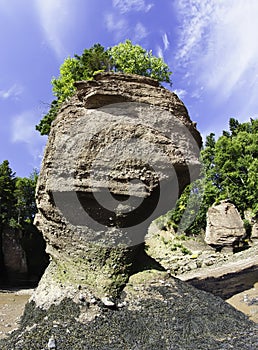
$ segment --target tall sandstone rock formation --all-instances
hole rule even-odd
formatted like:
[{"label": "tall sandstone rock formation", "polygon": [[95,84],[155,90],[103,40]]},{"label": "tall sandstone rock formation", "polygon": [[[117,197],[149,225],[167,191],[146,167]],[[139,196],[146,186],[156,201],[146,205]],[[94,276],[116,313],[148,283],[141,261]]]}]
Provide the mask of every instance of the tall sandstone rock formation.
[{"label": "tall sandstone rock formation", "polygon": [[115,296],[121,291],[131,273],[142,268],[141,264],[151,264],[143,249],[144,236],[151,221],[172,208],[185,186],[198,177],[200,163],[198,157],[202,139],[189,117],[186,108],[176,95],[158,85],[155,80],[139,76],[108,73],[95,75],[94,81],[76,82],[77,92],[62,108],[52,127],[45,153],[37,188],[37,204],[39,212],[35,221],[47,241],[47,251],[52,259],[49,269],[50,276],[73,285],[84,284],[100,296],[110,295]]},{"label": "tall sandstone rock formation", "polygon": [[254,323],[220,299],[173,278],[152,259],[144,253],[144,237],[151,221],[172,207],[185,186],[198,175],[199,167],[198,155],[201,142],[200,135],[189,118],[186,108],[176,95],[162,88],[153,80],[137,76],[108,73],[97,75],[93,81],[76,83],[78,92],[62,108],[52,127],[45,153],[37,190],[37,201],[39,212],[35,221],[45,238],[51,262],[25,311],[21,324],[21,329],[0,345],[1,349],[36,350],[46,348],[82,350],[160,350],[255,349],[257,344]]}]

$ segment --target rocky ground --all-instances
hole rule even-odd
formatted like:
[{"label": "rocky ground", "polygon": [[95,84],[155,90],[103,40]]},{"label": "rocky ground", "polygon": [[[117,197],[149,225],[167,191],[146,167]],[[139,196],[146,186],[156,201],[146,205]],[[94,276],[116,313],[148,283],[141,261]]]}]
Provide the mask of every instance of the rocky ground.
[{"label": "rocky ground", "polygon": [[[258,247],[255,243],[248,249],[234,254],[230,251],[216,252],[210,248],[199,238],[190,238],[183,236],[177,237],[166,231],[160,231],[149,236],[147,240],[147,249],[171,274],[201,289],[210,291],[226,300],[237,309],[246,314],[250,319],[258,324],[258,260],[257,255]],[[64,344],[67,336],[67,344],[73,343],[73,349],[89,349],[85,340],[85,346],[74,347],[73,339],[78,339],[80,332],[92,336],[90,328],[83,328],[78,319],[71,314],[72,319],[64,321],[64,315],[68,306],[77,313],[78,306],[69,301],[64,307],[65,311],[62,316],[58,315],[61,310],[55,310],[49,313],[42,313],[40,323],[33,321],[34,307],[30,303],[24,319],[32,318],[31,325],[27,325],[23,330],[24,341],[20,341],[20,334],[13,338],[13,342],[8,342],[0,349],[32,349],[31,345],[38,334],[45,334],[45,339],[40,341],[41,346],[34,349],[47,349],[46,345],[52,333]],[[231,334],[236,334],[234,329],[226,329],[219,340],[211,339],[205,344],[204,338],[195,344],[194,343],[198,337],[196,332],[201,331],[202,313],[206,314],[205,307],[197,310],[194,306],[194,300],[191,300],[191,306],[196,314],[192,320],[196,325],[188,325],[191,330],[197,329],[190,337],[188,343],[182,340],[171,337],[171,342],[176,340],[179,344],[176,348],[155,344],[155,335],[149,349],[205,349],[209,348],[216,349],[256,349],[257,343],[257,330],[251,324],[248,331],[241,328],[242,313],[234,314],[233,309],[229,308],[226,312],[233,315],[239,319],[239,324],[235,328],[240,330],[238,340],[235,335],[229,340]],[[150,306],[146,307],[140,297],[145,275],[138,274],[134,279],[138,278],[137,283],[130,283],[126,288],[131,292],[130,288],[134,290],[133,297],[126,300],[127,306],[118,312],[104,307],[98,302],[94,307],[87,303],[79,308],[86,307],[88,313],[90,309],[97,311],[95,316],[94,327],[102,327],[109,317],[109,327],[115,327],[119,324],[121,329],[123,323],[132,318],[133,309],[135,324],[142,328],[143,319],[138,312],[145,314]],[[0,334],[1,338],[17,327],[17,320],[22,313],[26,302],[31,294],[31,290],[26,290],[22,292],[11,291],[7,293],[2,291],[0,295]],[[186,301],[180,304],[180,295],[185,298],[189,291],[177,281],[174,289],[177,290],[178,296],[176,304],[171,303],[171,296],[166,296],[168,307],[177,308],[183,314],[181,322],[185,324],[191,319]],[[150,293],[156,301],[156,309],[163,308],[159,303],[158,299],[162,300],[163,293],[158,286],[159,295],[157,299],[156,291]],[[162,280],[164,285],[173,283],[161,274],[158,278],[158,285]],[[151,321],[147,315],[144,324],[149,327],[150,331],[155,334],[154,328],[150,325]],[[117,330],[108,335],[110,344],[115,341]],[[174,324],[176,318],[170,320],[172,329],[180,328],[178,324]],[[226,308],[222,303],[217,306],[218,300],[214,299],[215,307]],[[103,347],[97,347],[93,349],[112,349],[103,343]],[[135,343],[131,349],[144,349]],[[196,293],[196,303],[199,297],[202,302],[202,294]],[[17,347],[13,347],[17,340],[21,344]],[[70,349],[68,344],[61,349]],[[120,349],[117,344],[113,349]],[[156,285],[152,281],[151,288]],[[181,335],[187,336],[182,330]],[[22,324],[26,324],[23,317]],[[134,337],[131,333],[127,337]],[[228,340],[225,334],[229,334]],[[207,325],[210,320],[206,319]],[[127,339],[125,343],[131,342]],[[197,323],[200,317],[200,324]],[[136,320],[140,317],[140,321]]]},{"label": "rocky ground", "polygon": [[37,309],[33,303],[28,304],[24,315],[21,321],[21,329],[13,333],[11,338],[0,341],[0,350],[38,350],[52,348],[47,346],[53,344],[53,349],[74,350],[162,350],[205,350],[209,349],[216,350],[253,350],[257,348],[258,342],[257,328],[254,323],[248,320],[246,316],[218,298],[192,287],[188,284],[170,277],[166,272],[152,271],[145,271],[132,276],[121,296],[120,304],[113,307],[105,305],[99,300],[92,301],[87,299],[78,304],[71,300],[64,300],[57,306],[53,306],[47,311]]},{"label": "rocky ground", "polygon": [[152,228],[147,238],[147,251],[167,270],[173,275],[181,279],[202,290],[210,292],[229,302],[234,307],[248,315],[251,320],[258,323],[258,241],[249,242],[249,248],[235,253],[230,249],[225,249],[220,252],[217,252],[205,243],[203,237],[188,237],[185,235],[177,235],[171,231],[165,231]]},{"label": "rocky ground", "polygon": [[[229,267],[224,274],[226,274],[232,271],[236,273],[253,266],[258,265],[258,241],[249,242],[247,246],[248,249],[240,249],[237,253],[230,249],[223,249],[219,252],[212,248],[204,242],[204,236],[197,236],[189,237],[184,234],[176,234],[172,231],[157,230],[156,228],[151,227],[148,235],[146,238],[147,253],[157,260],[165,269],[170,271],[172,275],[179,276],[199,271],[202,274],[207,272],[211,277],[215,266],[218,267],[223,265],[223,272],[227,264]],[[218,273],[216,277],[219,277]]]}]

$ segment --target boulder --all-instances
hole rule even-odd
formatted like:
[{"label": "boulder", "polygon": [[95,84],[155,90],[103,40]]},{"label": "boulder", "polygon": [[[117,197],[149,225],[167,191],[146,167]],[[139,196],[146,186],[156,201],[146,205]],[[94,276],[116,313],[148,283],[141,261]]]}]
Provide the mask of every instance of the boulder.
[{"label": "boulder", "polygon": [[218,205],[214,205],[208,209],[207,216],[207,223],[205,235],[205,242],[210,245],[216,247],[232,247],[238,245],[241,238],[245,233],[244,225],[239,213],[237,209],[233,204],[226,200],[222,201]]}]

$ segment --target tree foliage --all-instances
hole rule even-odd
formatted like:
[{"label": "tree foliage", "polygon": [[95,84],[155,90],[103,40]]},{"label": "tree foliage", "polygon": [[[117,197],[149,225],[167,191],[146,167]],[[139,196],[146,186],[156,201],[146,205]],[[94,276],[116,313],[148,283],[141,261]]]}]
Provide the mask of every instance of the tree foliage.
[{"label": "tree foliage", "polygon": [[33,223],[34,218],[37,211],[35,200],[35,191],[38,175],[37,171],[35,169],[29,178],[23,178],[17,177],[15,184],[15,192],[16,206],[15,204],[16,212],[16,219],[18,224],[25,223]]},{"label": "tree foliage", "polygon": [[109,49],[108,51],[113,62],[113,70],[120,72],[136,74],[150,77],[157,80],[161,82],[171,83],[170,78],[171,73],[167,64],[164,63],[163,59],[153,56],[152,51],[148,51],[143,48],[139,45],[133,45],[130,40],[127,40],[123,43],[121,43]]},{"label": "tree foliage", "polygon": [[[190,223],[186,229],[187,233],[197,233],[206,227],[206,214],[209,207],[220,200],[227,199],[236,205],[243,219],[244,217],[244,211],[248,209],[256,216],[258,213],[258,206],[257,202],[258,194],[258,151],[257,147],[258,141],[258,120],[251,119],[250,122],[240,124],[236,119],[231,118],[229,122],[229,131],[223,131],[223,133],[216,142],[214,133],[207,136],[205,146],[201,153],[201,157],[203,165],[203,181],[198,180],[187,187],[179,199],[174,210],[167,214],[167,225],[178,229],[186,208],[190,208],[184,220]],[[203,191],[201,207],[199,208],[198,195]],[[193,209],[198,208],[198,212]]]},{"label": "tree foliage", "polygon": [[96,44],[89,49],[85,49],[81,55],[76,55],[72,58],[67,58],[61,66],[59,77],[52,79],[53,93],[56,98],[51,104],[48,112],[35,128],[43,135],[48,135],[50,131],[52,121],[54,120],[62,103],[75,93],[74,82],[81,80],[91,80],[94,74],[98,72],[110,71],[136,74],[153,78],[161,82],[171,83],[170,78],[171,73],[167,64],[160,58],[153,56],[152,51],[147,51],[139,45],[133,45],[130,39],[126,41],[110,48],[106,49],[99,44]]},{"label": "tree foliage", "polygon": [[9,165],[9,163],[6,159],[0,166],[0,230],[5,225],[14,227],[18,227],[22,228],[27,224],[32,224],[34,217],[36,213],[35,192],[36,185],[38,174],[36,170],[33,172],[29,178],[24,178],[16,177]]},{"label": "tree foliage", "polygon": [[6,159],[1,165],[0,163],[0,228],[12,218],[14,214],[15,200],[14,192],[15,188],[15,173],[13,173],[11,167],[10,169],[9,163]]}]

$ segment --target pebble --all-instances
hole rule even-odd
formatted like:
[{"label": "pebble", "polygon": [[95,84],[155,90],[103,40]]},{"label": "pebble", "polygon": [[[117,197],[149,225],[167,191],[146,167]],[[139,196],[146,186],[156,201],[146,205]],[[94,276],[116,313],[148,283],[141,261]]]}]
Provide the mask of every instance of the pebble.
[{"label": "pebble", "polygon": [[85,296],[82,294],[79,295],[79,299],[81,302],[85,302],[86,300]]},{"label": "pebble", "polygon": [[48,342],[48,349],[56,349],[56,342],[54,337],[52,336],[51,336]]},{"label": "pebble", "polygon": [[115,304],[111,299],[107,297],[103,297],[101,300],[104,305],[108,307],[114,307],[115,305]]},{"label": "pebble", "polygon": [[91,304],[96,304],[97,303],[97,299],[95,298],[91,298],[90,301]]},{"label": "pebble", "polygon": [[243,300],[245,301],[243,302],[248,302],[249,300],[248,296],[249,295],[245,294]]},{"label": "pebble", "polygon": [[124,302],[119,302],[117,305],[118,308],[122,308],[126,306],[127,305],[126,301],[122,301]]}]

